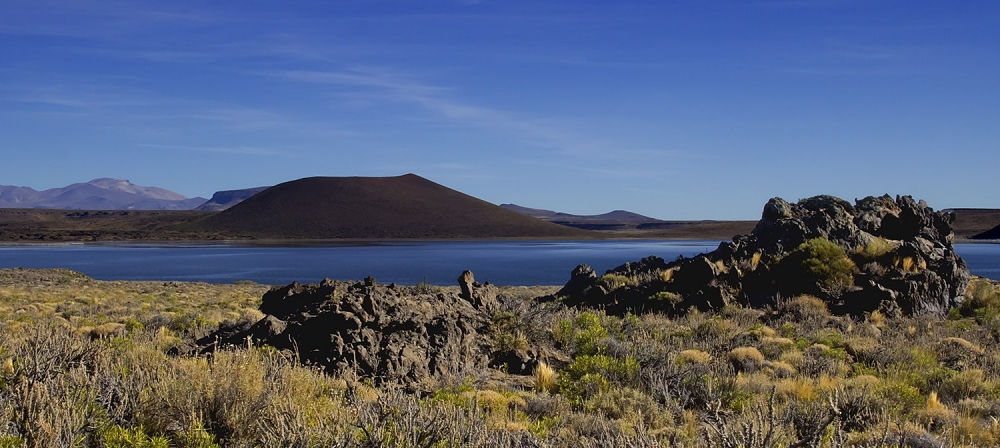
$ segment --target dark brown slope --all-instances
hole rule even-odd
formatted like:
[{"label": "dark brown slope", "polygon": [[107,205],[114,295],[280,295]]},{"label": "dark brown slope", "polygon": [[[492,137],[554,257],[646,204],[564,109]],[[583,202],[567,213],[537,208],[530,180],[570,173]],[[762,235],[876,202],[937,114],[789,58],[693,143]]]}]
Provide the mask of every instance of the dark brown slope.
[{"label": "dark brown slope", "polygon": [[510,211],[411,174],[382,178],[364,177],[314,177],[283,183],[263,191],[227,210],[192,224],[196,230],[259,238],[291,239],[374,238],[464,238],[531,237],[588,238],[588,232],[557,225]]},{"label": "dark brown slope", "polygon": [[0,208],[0,241],[5,242],[101,241],[168,240],[205,240],[226,237],[210,233],[201,233],[179,230],[177,226],[207,216],[209,212],[163,210],[133,211],[117,211],[113,210],[99,211],[57,210],[22,208],[6,209]]},{"label": "dark brown slope", "polygon": [[948,209],[956,214],[956,218],[952,225],[956,237],[976,239],[981,238],[992,238],[988,235],[982,235],[1000,224],[1000,209],[953,208],[955,209]]}]

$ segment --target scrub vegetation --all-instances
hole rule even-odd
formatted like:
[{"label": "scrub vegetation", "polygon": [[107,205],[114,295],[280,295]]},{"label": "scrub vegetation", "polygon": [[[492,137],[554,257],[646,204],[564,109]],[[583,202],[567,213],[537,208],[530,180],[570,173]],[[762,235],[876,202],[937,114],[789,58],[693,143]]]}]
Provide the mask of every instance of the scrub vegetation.
[{"label": "scrub vegetation", "polygon": [[973,279],[963,306],[948,317],[887,317],[875,311],[861,317],[831,316],[824,301],[808,296],[789,298],[770,310],[729,306],[715,313],[617,315],[533,299],[553,292],[551,288],[504,288],[489,331],[496,350],[532,350],[542,359],[529,375],[514,375],[501,368],[454,373],[416,384],[377,383],[350,375],[333,376],[298,361],[296,353],[248,344],[199,355],[193,342],[226,322],[256,321],[263,316],[257,309],[266,286],[249,283],[225,285],[149,282],[101,282],[67,270],[0,270],[0,446],[206,447],[293,446],[429,447],[444,446],[711,446],[729,447],[812,446],[997,446],[1000,442],[1000,292],[993,281]]}]

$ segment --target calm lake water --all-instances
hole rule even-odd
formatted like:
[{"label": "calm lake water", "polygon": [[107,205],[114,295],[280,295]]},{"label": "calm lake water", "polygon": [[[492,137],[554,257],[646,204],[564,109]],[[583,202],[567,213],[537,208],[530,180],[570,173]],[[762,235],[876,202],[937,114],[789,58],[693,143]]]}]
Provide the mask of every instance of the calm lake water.
[{"label": "calm lake water", "polygon": [[[716,249],[720,241],[461,241],[453,242],[414,242],[354,244],[296,247],[195,244],[101,244],[9,245],[0,246],[0,268],[13,267],[44,268],[62,267],[78,271],[100,280],[200,281],[214,283],[231,283],[243,279],[265,284],[286,284],[294,281],[315,283],[325,277],[337,279],[361,279],[370,275],[382,283],[414,284],[424,281],[439,285],[452,285],[464,269],[472,270],[477,280],[503,285],[562,285],[567,281],[573,268],[579,264],[589,264],[600,273],[628,261],[635,261],[649,255],[657,255],[669,261],[681,254],[688,257]],[[960,244],[955,249],[967,262],[974,274],[1000,280],[1000,244]]]}]

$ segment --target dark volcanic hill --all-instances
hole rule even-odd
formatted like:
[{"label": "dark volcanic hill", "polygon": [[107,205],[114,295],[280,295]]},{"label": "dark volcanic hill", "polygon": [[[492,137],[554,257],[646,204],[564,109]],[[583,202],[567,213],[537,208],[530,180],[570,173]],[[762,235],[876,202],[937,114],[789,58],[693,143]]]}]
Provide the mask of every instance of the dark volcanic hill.
[{"label": "dark volcanic hill", "polygon": [[215,232],[229,235],[284,239],[383,238],[462,238],[529,237],[588,238],[588,232],[557,225],[519,214],[443,186],[412,174],[395,177],[314,177],[283,183],[263,191],[229,209],[189,225],[192,230]]},{"label": "dark volcanic hill", "polygon": [[956,217],[954,223],[952,224],[956,237],[974,239],[993,239],[1000,238],[996,233],[988,233],[994,228],[1000,226],[1000,209],[955,208],[943,211],[955,212]]},{"label": "dark volcanic hill", "polygon": [[257,187],[247,189],[219,191],[213,194],[212,198],[203,204],[194,209],[196,210],[205,211],[218,211],[225,210],[270,187]]},{"label": "dark volcanic hill", "polygon": [[140,186],[123,179],[99,178],[86,183],[76,183],[66,187],[37,191],[28,187],[0,186],[0,208],[38,208],[72,210],[190,210],[205,202],[204,198],[187,198],[179,194],[161,188]]}]

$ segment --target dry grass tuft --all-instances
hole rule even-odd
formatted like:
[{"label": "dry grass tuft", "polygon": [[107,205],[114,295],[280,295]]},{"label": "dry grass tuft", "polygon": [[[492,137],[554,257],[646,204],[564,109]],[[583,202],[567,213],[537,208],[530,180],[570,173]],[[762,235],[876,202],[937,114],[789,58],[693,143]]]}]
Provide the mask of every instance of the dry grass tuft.
[{"label": "dry grass tuft", "polygon": [[764,365],[764,357],[758,349],[754,347],[738,347],[733,349],[728,353],[727,358],[737,371],[748,372],[753,372],[760,368]]},{"label": "dry grass tuft", "polygon": [[534,391],[554,393],[558,390],[558,373],[544,362],[539,362],[533,374],[534,380]]},{"label": "dry grass tuft", "polygon": [[688,349],[680,352],[675,359],[675,362],[680,365],[690,364],[703,365],[707,365],[712,359],[710,354],[700,350],[694,349]]}]

